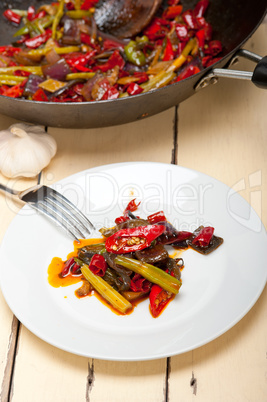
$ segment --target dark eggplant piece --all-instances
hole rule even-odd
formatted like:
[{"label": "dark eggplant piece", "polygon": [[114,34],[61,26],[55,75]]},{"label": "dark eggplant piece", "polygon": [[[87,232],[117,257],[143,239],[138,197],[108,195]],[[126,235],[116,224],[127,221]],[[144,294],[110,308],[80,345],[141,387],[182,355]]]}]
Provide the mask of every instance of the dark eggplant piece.
[{"label": "dark eggplant piece", "polygon": [[118,231],[122,229],[131,228],[142,226],[146,226],[150,224],[149,223],[147,220],[141,219],[132,219],[125,222],[123,222],[111,228],[102,228],[98,231],[104,236],[107,237],[109,237]]},{"label": "dark eggplant piece", "polygon": [[[117,265],[114,261],[117,255],[115,254],[105,252],[103,255],[108,265],[115,271],[116,271],[116,279],[115,277],[114,283],[119,291],[125,291],[129,290],[131,282],[130,275],[133,272],[121,266]],[[130,256],[132,257],[131,253],[130,255],[126,255],[129,257]]]},{"label": "dark eggplant piece", "polygon": [[141,261],[144,262],[151,264],[154,264],[167,259],[169,256],[167,251],[164,247],[164,246],[160,244],[156,244],[155,246],[151,246],[143,250],[137,251],[135,253],[136,258]]},{"label": "dark eggplant piece", "polygon": [[181,270],[184,266],[184,263],[182,258],[180,258],[174,259],[169,257],[165,260],[160,262],[157,266],[158,267],[169,273],[170,275],[174,275],[175,278],[179,280],[180,280],[181,276],[180,268]]},{"label": "dark eggplant piece", "polygon": [[213,235],[208,245],[209,246],[204,247],[193,243],[194,238],[199,234],[204,227],[202,226],[198,227],[193,233],[193,236],[188,240],[188,244],[191,248],[200,253],[205,255],[209,254],[220,246],[223,242],[224,241],[223,238]]},{"label": "dark eggplant piece", "polygon": [[188,239],[192,236],[191,232],[182,231],[178,231],[173,225],[168,222],[164,221],[160,222],[158,222],[159,225],[163,225],[165,226],[165,230],[162,235],[159,236],[156,240],[157,244],[170,244],[180,242]]},{"label": "dark eggplant piece", "polygon": [[94,254],[100,254],[100,253],[104,248],[105,247],[104,244],[103,244],[99,243],[101,244],[96,244],[85,246],[79,249],[78,250],[78,258],[84,262],[85,264],[89,265],[92,257],[93,257]]}]

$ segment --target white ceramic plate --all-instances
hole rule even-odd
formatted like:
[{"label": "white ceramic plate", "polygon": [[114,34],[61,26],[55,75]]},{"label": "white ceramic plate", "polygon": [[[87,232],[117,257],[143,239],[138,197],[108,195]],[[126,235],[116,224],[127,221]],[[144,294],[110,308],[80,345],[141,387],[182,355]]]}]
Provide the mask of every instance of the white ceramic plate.
[{"label": "white ceramic plate", "polygon": [[47,268],[54,255],[64,259],[73,248],[72,240],[26,205],[12,222],[3,240],[0,252],[0,279],[2,291],[9,306],[20,321],[37,336],[56,347],[80,355],[102,359],[128,361],[153,359],[179,354],[206,344],[231,328],[250,310],[260,295],[266,283],[266,265],[267,255],[266,232],[259,218],[247,202],[227,186],[206,175],[173,165],[137,162],[109,165],[88,170],[69,177],[53,186],[68,197],[86,213],[98,228],[111,225],[115,217],[119,216],[130,199],[136,197],[142,201],[137,214],[144,217],[163,208],[168,219],[180,230],[193,230],[201,224],[215,226],[215,234],[224,238],[224,244],[207,257],[191,250],[183,252],[185,267],[182,273],[183,284],[179,294],[158,319],[153,319],[149,312],[148,301],[139,304],[130,316],[117,316],[94,297],[79,299],[75,297],[74,291],[79,285],[62,288],[53,288],[47,282]]}]

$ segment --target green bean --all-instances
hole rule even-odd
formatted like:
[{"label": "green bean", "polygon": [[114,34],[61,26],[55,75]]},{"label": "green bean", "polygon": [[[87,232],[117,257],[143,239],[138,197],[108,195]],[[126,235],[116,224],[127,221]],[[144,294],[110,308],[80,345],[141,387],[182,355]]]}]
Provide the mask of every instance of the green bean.
[{"label": "green bean", "polygon": [[164,271],[150,264],[146,263],[130,258],[119,255],[114,260],[115,264],[121,265],[141,275],[145,278],[151,282],[160,286],[165,290],[170,292],[174,294],[178,294],[181,284],[181,282],[177,279],[168,274]]},{"label": "green bean", "polygon": [[122,313],[125,314],[128,310],[132,309],[132,304],[128,301],[118,292],[114,289],[101,277],[93,274],[87,265],[81,265],[81,271],[86,280],[90,283],[97,292],[117,310]]},{"label": "green bean", "polygon": [[55,39],[56,39],[57,28],[64,13],[64,0],[60,0],[60,1],[57,12],[54,18],[52,26],[52,38]]},{"label": "green bean", "polygon": [[[46,16],[44,17],[39,19],[38,21],[38,25],[42,26],[43,29],[45,29],[49,27],[53,22],[54,18],[54,16]],[[15,37],[25,35],[29,33],[32,28],[32,25],[28,23],[27,24],[18,30],[13,36]]]}]

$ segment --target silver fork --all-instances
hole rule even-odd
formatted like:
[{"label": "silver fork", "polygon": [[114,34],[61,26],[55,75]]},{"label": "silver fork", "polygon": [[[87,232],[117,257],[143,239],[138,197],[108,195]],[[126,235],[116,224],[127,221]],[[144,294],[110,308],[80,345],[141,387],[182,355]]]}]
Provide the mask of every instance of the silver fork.
[{"label": "silver fork", "polygon": [[43,214],[56,224],[59,225],[66,230],[69,235],[79,242],[79,238],[86,238],[95,228],[88,218],[71,202],[63,195],[49,187],[42,185],[37,185],[23,191],[17,191],[7,187],[0,183],[0,190],[7,192],[17,197],[17,198]]}]

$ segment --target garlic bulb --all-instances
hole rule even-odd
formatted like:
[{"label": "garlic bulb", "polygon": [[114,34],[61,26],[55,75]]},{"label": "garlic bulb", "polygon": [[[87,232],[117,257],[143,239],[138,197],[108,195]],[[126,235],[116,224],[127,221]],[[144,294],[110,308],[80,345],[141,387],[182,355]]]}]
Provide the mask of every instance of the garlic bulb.
[{"label": "garlic bulb", "polygon": [[2,174],[10,178],[21,177],[34,177],[45,167],[50,163],[50,161],[55,155],[57,148],[56,142],[52,136],[46,133],[43,127],[21,123],[11,125],[7,130],[0,131],[0,170]]}]

